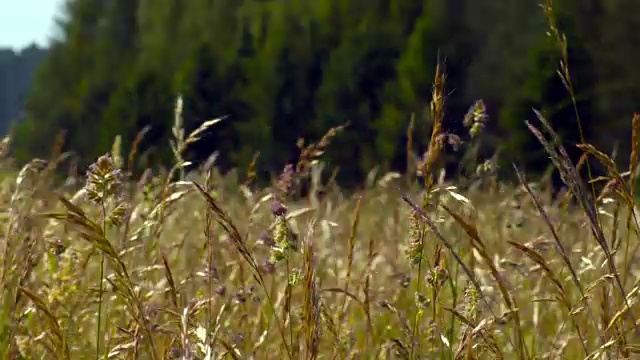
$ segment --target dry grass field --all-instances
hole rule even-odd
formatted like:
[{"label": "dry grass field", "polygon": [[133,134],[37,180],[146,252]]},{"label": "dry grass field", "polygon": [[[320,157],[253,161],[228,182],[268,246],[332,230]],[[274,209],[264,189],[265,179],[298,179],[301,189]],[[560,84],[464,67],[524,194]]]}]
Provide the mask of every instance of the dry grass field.
[{"label": "dry grass field", "polygon": [[[552,199],[550,188],[530,182],[514,167],[521,180],[520,187],[497,184],[488,162],[478,168],[478,176],[463,191],[425,175],[423,187],[401,174],[371,174],[366,188],[346,195],[331,182],[320,183],[321,153],[341,129],[332,129],[323,139],[302,149],[299,163],[286,167],[271,188],[256,190],[250,184],[251,177],[233,173],[222,176],[212,166],[197,173],[180,174],[184,161],[166,173],[147,172],[139,179],[129,179],[117,147],[92,165],[85,178],[70,178],[57,186],[53,174],[57,161],[34,160],[13,176],[10,158],[3,160],[1,265],[3,357],[24,359],[79,358],[148,359],[280,358],[525,359],[632,358],[640,349],[635,305],[640,288],[637,262],[638,228],[634,187],[636,168],[621,174],[603,153],[587,145],[581,148],[611,168],[602,191],[593,198],[590,185],[582,182],[563,149],[548,142],[554,135],[541,115],[537,126],[531,125],[571,190]],[[443,142],[436,123],[430,148],[416,167],[425,174],[434,173]],[[196,140],[199,132],[185,138],[176,130],[175,151]],[[469,127],[483,119],[480,102],[470,111]],[[306,197],[294,196],[302,180],[312,185]],[[434,89],[434,114],[438,116],[439,88]],[[640,131],[640,116],[633,120],[635,139]]]},{"label": "dry grass field", "polygon": [[[209,163],[196,172],[184,173],[183,151],[206,130],[215,131],[215,121],[207,122],[193,133],[186,136],[177,117],[172,144],[177,164],[169,171],[149,171],[134,179],[127,170],[137,154],[121,154],[117,141],[112,152],[96,160],[85,176],[56,180],[57,152],[48,160],[34,160],[16,172],[9,156],[3,157],[0,187],[0,351],[4,359],[525,359],[640,359],[639,293],[640,277],[637,254],[640,243],[636,194],[640,114],[632,119],[633,150],[629,169],[618,169],[608,156],[587,144],[579,145],[585,156],[574,165],[541,113],[528,125],[562,177],[568,191],[556,197],[544,182],[530,183],[515,165],[513,170],[520,184],[508,185],[496,181],[491,161],[479,164],[477,174],[463,185],[439,182],[439,163],[446,144],[463,140],[442,130],[445,74],[437,68],[431,105],[433,131],[428,149],[410,149],[424,154],[410,174],[371,174],[365,187],[356,192],[344,192],[331,181],[321,181],[322,153],[343,128],[331,129],[324,138],[301,147],[300,162],[287,166],[269,188],[259,189],[252,185],[252,169],[221,175]],[[479,134],[486,117],[479,101],[464,121],[471,142]],[[608,170],[605,177],[582,181],[590,171],[588,159],[595,159]],[[568,69],[561,65],[560,73],[573,95]],[[308,183],[310,190],[300,197],[299,184]],[[2,154],[7,155],[11,140],[2,142]]]}]

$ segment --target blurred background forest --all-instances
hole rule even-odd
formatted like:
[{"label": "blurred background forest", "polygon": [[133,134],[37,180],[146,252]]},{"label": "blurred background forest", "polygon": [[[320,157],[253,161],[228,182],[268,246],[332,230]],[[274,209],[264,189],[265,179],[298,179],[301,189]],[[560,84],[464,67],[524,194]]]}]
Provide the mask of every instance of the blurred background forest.
[{"label": "blurred background forest", "polygon": [[[14,132],[15,158],[20,162],[49,155],[59,131],[65,130],[65,150],[72,151],[83,166],[110,149],[116,135],[121,135],[125,154],[140,130],[152,126],[141,144],[141,167],[171,164],[173,158],[169,145],[175,100],[180,93],[184,99],[184,121],[187,133],[209,119],[228,116],[187,152],[187,160],[198,162],[219,151],[218,164],[223,169],[247,167],[259,150],[258,173],[277,172],[295,156],[298,137],[315,141],[331,127],[349,122],[349,127],[335,139],[325,158],[331,167],[340,166],[339,179],[345,185],[360,183],[371,168],[378,166],[385,170],[404,171],[407,165],[407,127],[415,115],[414,149],[425,150],[430,134],[429,106],[435,68],[439,59],[446,63],[447,79],[446,125],[451,132],[460,131],[463,118],[475,101],[483,99],[489,119],[480,146],[485,157],[498,152],[503,165],[515,161],[534,170],[544,170],[548,159],[523,122],[534,119],[532,108],[540,109],[564,137],[569,147],[579,142],[578,127],[572,101],[557,74],[561,54],[548,31],[548,24],[537,0],[66,0],[59,20],[59,33],[46,50],[0,51],[0,130]],[[640,111],[640,0],[555,0],[553,6],[560,30],[567,35],[570,71],[586,139],[608,154],[617,147],[620,162],[626,163],[630,146],[630,122],[633,111]]]}]

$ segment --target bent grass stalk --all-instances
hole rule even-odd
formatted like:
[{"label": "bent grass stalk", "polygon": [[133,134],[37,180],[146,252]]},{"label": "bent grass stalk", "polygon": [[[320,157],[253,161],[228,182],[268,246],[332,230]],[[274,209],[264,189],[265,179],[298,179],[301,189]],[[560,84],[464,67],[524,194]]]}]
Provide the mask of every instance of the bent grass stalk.
[{"label": "bent grass stalk", "polygon": [[236,250],[242,257],[252,270],[254,278],[263,290],[267,298],[267,302],[274,318],[281,336],[282,344],[290,360],[294,359],[292,351],[287,341],[287,337],[284,329],[279,319],[272,299],[263,276],[256,261],[254,259],[249,249],[232,221],[224,211],[218,206],[216,201],[197,183],[193,182],[194,185],[206,201],[216,216],[216,219],[219,224],[231,238],[234,244]]}]

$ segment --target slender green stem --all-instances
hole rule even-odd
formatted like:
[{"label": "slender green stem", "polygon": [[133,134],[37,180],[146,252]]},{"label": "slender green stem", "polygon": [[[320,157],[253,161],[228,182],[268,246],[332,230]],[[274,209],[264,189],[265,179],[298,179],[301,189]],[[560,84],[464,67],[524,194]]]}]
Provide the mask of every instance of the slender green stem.
[{"label": "slender green stem", "polygon": [[101,254],[100,269],[100,276],[99,280],[100,282],[99,286],[98,301],[98,312],[97,327],[96,340],[97,344],[96,349],[96,359],[100,359],[101,337],[101,329],[102,307],[103,281],[104,271],[104,259],[105,257],[103,253]]},{"label": "slender green stem", "polygon": [[[101,329],[102,309],[103,285],[104,271],[104,267],[105,257],[104,252],[101,252],[100,269],[99,287],[98,300],[98,317],[97,321],[96,342],[96,359],[100,359],[101,341]],[[107,231],[106,230],[106,208],[103,200],[102,202],[102,222],[103,232]]]},{"label": "slender green stem", "polygon": [[[290,301],[292,294],[291,292],[293,291],[291,285],[290,276],[290,265],[289,258],[290,257],[286,256],[286,268],[287,286],[289,289],[287,302],[288,304],[288,308],[287,310],[289,322],[289,332],[290,338],[291,350],[294,351],[293,334],[293,320],[291,314],[291,308]],[[295,356],[295,353],[291,354]]]},{"label": "slender green stem", "polygon": [[[412,332],[411,345],[411,359],[414,359],[417,351],[420,350],[415,348],[418,346],[417,341],[417,330],[418,326],[420,309],[419,308],[419,304],[415,303],[416,310],[414,315]],[[417,280],[416,289],[417,293],[420,293],[421,289],[422,268],[424,253],[424,238],[425,234],[421,230],[421,234],[420,245],[421,251],[420,260],[418,264]]]},{"label": "slender green stem", "polygon": [[[213,245],[210,237],[207,239],[209,251],[208,262],[208,291],[207,312],[207,322],[206,345],[212,347],[213,345],[210,337],[211,331],[210,326],[212,325],[213,311],[212,307],[213,291],[213,276],[212,272],[213,264]],[[209,226],[208,222],[206,226]]]},{"label": "slender green stem", "polygon": [[267,288],[263,278],[261,275],[257,275],[260,282],[260,285],[263,289],[267,298],[267,302],[275,320],[279,330],[281,337],[283,341],[283,344],[287,353],[289,360],[293,360],[293,356],[290,348],[286,341],[286,336],[284,332],[283,324],[281,324],[276,311],[273,299]]}]

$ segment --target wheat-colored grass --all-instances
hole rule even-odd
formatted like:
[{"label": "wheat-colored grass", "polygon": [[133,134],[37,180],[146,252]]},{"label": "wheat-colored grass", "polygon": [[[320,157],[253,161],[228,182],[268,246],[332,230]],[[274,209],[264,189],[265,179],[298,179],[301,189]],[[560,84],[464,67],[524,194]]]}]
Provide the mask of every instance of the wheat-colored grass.
[{"label": "wheat-colored grass", "polygon": [[[3,179],[0,195],[3,206],[2,275],[2,341],[4,358],[53,358],[76,359],[107,356],[114,359],[279,358],[305,359],[384,358],[503,359],[632,357],[638,352],[640,341],[633,322],[640,282],[634,254],[638,244],[634,201],[627,179],[603,153],[588,145],[580,147],[609,166],[610,179],[623,183],[594,201],[561,152],[547,143],[580,205],[567,211],[560,201],[552,202],[542,184],[531,184],[516,167],[523,186],[506,188],[483,176],[466,192],[433,180],[428,190],[418,186],[407,188],[404,177],[385,175],[357,194],[342,193],[337,187],[324,196],[292,197],[298,183],[318,174],[321,157],[305,158],[304,174],[289,166],[274,187],[252,192],[232,175],[223,177],[213,169],[188,175],[193,181],[148,176],[142,183],[114,175],[107,157],[96,162],[104,183],[96,179],[79,189],[55,188],[45,162],[35,161],[14,176]],[[409,250],[418,235],[420,263]],[[110,181],[122,181],[122,189],[111,195]],[[624,219],[629,211],[630,222],[615,221],[614,210]],[[417,204],[426,197],[427,208]],[[593,210],[602,216],[594,221]],[[103,321],[98,328],[98,311]]]},{"label": "wheat-colored grass", "polygon": [[[411,141],[406,145],[409,175],[371,173],[366,188],[352,194],[322,182],[322,154],[349,124],[331,129],[314,144],[299,140],[299,162],[287,165],[271,187],[252,191],[258,152],[242,180],[236,172],[223,176],[215,171],[214,159],[187,175],[184,151],[220,120],[208,120],[186,137],[182,124],[182,99],[177,100],[173,130],[174,167],[155,174],[150,168],[136,180],[130,175],[145,128],[134,140],[125,165],[118,137],[111,152],[96,160],[86,179],[73,176],[57,186],[53,174],[62,157],[60,135],[49,161],[35,159],[17,172],[8,154],[10,138],[0,141],[0,146],[0,208],[0,356],[4,359],[412,359],[596,359],[639,358],[640,338],[637,321],[640,274],[636,253],[640,245],[636,195],[640,114],[633,115],[631,165],[622,173],[608,155],[586,143],[578,145],[585,155],[574,165],[545,116],[534,110],[537,120],[526,124],[547,152],[569,191],[554,201],[545,182],[530,183],[516,164],[513,171],[520,183],[509,186],[496,181],[493,158],[479,163],[475,174],[459,180],[459,187],[443,183],[441,160],[447,144],[471,151],[463,159],[475,159],[474,144],[487,120],[483,101],[476,102],[462,121],[469,134],[449,134],[445,127],[446,71],[441,63],[436,68],[430,111],[432,131],[428,149],[415,149]],[[552,0],[547,0],[543,8],[562,58],[559,73],[572,99],[573,95],[565,38],[555,24]],[[592,180],[589,159],[602,163],[608,173]],[[304,198],[298,191],[304,182],[312,184]],[[583,164],[590,170],[586,182],[579,174]],[[415,123],[413,117],[406,135],[412,141]],[[423,176],[424,183],[410,181],[415,172]],[[600,193],[595,191],[598,180],[606,184]]]}]

